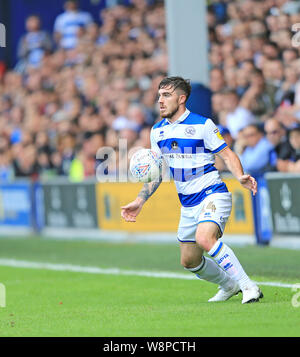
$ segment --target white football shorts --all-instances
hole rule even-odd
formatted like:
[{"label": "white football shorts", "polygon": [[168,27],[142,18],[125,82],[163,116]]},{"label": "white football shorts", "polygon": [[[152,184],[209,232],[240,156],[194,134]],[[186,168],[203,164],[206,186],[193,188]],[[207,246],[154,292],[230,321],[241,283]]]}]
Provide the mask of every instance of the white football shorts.
[{"label": "white football shorts", "polygon": [[214,193],[207,196],[199,205],[191,207],[181,207],[181,215],[178,230],[177,238],[179,242],[188,243],[196,243],[195,235],[198,224],[202,222],[213,222],[218,225],[220,232],[220,237],[222,236],[225,228],[226,223],[230,215],[232,206],[232,194],[230,192],[226,192],[222,193]]}]

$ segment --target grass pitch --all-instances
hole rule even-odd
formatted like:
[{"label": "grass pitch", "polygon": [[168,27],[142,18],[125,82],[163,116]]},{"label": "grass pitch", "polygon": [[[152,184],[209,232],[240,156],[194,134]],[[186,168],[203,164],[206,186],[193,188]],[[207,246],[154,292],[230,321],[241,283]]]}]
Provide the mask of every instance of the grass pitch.
[{"label": "grass pitch", "polygon": [[[229,336],[234,337],[251,336],[255,337],[276,336],[300,336],[300,308],[291,302],[300,302],[300,296],[297,300],[290,284],[300,283],[300,252],[275,248],[250,246],[241,248],[233,247],[248,274],[257,282],[281,282],[291,287],[278,287],[261,285],[265,297],[258,303],[241,305],[241,294],[223,303],[208,303],[207,300],[216,293],[218,287],[205,281],[124,275],[92,274],[66,271],[0,266],[0,282],[6,286],[6,307],[0,308],[0,336],[51,336],[152,337],[172,337]],[[0,257],[32,262],[46,262],[54,264],[69,264],[85,267],[117,268],[133,271],[185,273],[179,264],[179,249],[176,244],[122,244],[112,243],[46,240],[38,237],[31,237],[27,239],[0,238]]]}]

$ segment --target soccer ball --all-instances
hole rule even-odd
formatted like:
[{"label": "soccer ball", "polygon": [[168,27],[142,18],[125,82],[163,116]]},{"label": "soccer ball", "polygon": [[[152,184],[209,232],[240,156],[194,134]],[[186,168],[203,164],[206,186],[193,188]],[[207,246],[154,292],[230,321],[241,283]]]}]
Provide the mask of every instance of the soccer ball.
[{"label": "soccer ball", "polygon": [[132,157],[130,161],[130,170],[134,178],[136,178],[138,181],[146,183],[157,180],[161,174],[162,166],[162,157],[154,151],[150,149],[141,149],[135,153]]}]

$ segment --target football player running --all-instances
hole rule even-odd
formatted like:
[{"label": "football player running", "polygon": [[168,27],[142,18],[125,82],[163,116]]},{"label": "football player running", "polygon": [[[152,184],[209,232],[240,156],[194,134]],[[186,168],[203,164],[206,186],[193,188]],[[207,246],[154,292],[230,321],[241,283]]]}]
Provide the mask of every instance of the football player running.
[{"label": "football player running", "polygon": [[[231,248],[219,239],[223,234],[226,222],[229,218],[232,206],[232,197],[214,165],[215,155],[219,155],[224,161],[227,167],[240,183],[244,187],[250,190],[254,196],[257,191],[257,181],[251,176],[244,173],[242,166],[238,157],[227,145],[212,120],[189,111],[186,107],[186,102],[191,92],[191,85],[188,81],[180,77],[167,77],[162,80],[158,89],[158,102],[162,119],[151,128],[151,149],[162,155],[169,167],[175,183],[181,205],[181,214],[177,237],[180,245],[181,261],[182,266],[200,278],[218,285],[219,289],[215,296],[211,298],[208,302],[223,301],[227,300],[241,291],[243,295],[242,303],[258,302],[263,295],[260,289],[248,276]],[[162,182],[162,176],[158,180],[145,184],[135,200],[121,208],[121,216],[128,222],[135,222],[137,217],[146,201],[152,196]],[[208,256],[203,256],[204,250]]]}]

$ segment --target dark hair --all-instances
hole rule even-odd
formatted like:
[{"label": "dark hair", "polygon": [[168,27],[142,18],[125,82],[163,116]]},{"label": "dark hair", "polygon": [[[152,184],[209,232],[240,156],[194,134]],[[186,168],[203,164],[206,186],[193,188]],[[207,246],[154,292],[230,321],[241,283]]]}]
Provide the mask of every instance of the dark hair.
[{"label": "dark hair", "polygon": [[32,17],[39,19],[40,23],[41,21],[41,19],[39,14],[35,13],[32,13],[26,17],[26,21],[30,18],[34,18]]},{"label": "dark hair", "polygon": [[252,123],[248,124],[245,128],[247,128],[252,127],[256,129],[257,131],[258,132],[262,134],[264,134],[264,130],[263,123]]},{"label": "dark hair", "polygon": [[298,54],[298,53],[295,47],[286,47],[288,48],[284,48],[283,51],[284,52],[288,51],[291,52],[289,51],[296,53],[294,54]]},{"label": "dark hair", "polygon": [[191,91],[191,87],[190,80],[185,79],[181,77],[175,76],[173,77],[167,77],[163,79],[160,83],[158,87],[158,89],[169,87],[175,88],[174,89],[174,90],[179,89],[183,91],[187,99],[189,98]]},{"label": "dark hair", "polygon": [[277,43],[273,41],[269,41],[265,43],[266,46],[270,46],[278,50],[279,49]]},{"label": "dark hair", "polygon": [[238,99],[239,97],[239,96],[235,90],[230,88],[224,88],[226,89],[222,89],[220,92],[224,95],[233,95],[237,97]]},{"label": "dark hair", "polygon": [[63,5],[65,6],[69,3],[70,5],[72,3],[78,7],[79,5],[79,1],[77,0],[65,0]]},{"label": "dark hair", "polygon": [[300,124],[298,123],[297,123],[293,125],[288,129],[289,135],[290,133],[295,131],[300,133]]},{"label": "dark hair", "polygon": [[256,75],[262,76],[263,78],[263,71],[262,70],[258,68],[254,68],[251,72],[251,74]]}]

